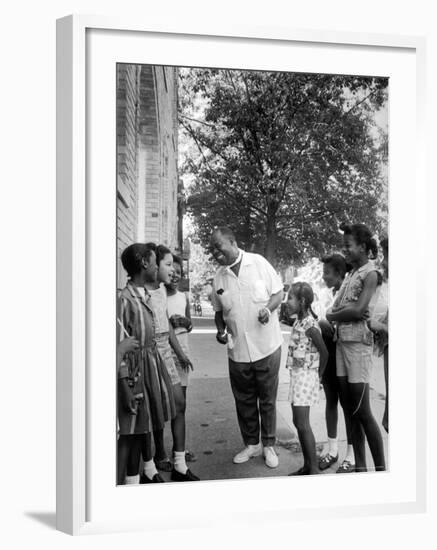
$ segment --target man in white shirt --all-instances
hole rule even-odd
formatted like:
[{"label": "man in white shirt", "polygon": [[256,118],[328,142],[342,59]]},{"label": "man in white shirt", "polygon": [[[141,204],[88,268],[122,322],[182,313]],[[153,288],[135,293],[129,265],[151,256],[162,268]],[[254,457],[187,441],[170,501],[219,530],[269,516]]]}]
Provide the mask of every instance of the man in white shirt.
[{"label": "man in white shirt", "polygon": [[276,405],[282,338],[277,311],[283,297],[283,285],[278,275],[268,261],[260,255],[246,252],[239,249],[233,232],[228,227],[221,227],[214,230],[210,242],[211,253],[221,266],[215,275],[211,297],[217,329],[217,342],[228,345],[229,370],[231,386],[235,400],[240,430],[246,447],[233,458],[234,463],[243,463],[263,452],[266,465],[273,468],[278,466],[278,459],[274,449],[276,434]]}]

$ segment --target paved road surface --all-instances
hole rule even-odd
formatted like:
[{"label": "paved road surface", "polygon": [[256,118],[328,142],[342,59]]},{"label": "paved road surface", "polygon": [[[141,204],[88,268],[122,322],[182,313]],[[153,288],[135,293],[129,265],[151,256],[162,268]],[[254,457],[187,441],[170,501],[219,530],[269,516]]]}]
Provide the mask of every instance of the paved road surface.
[{"label": "paved road surface", "polygon": [[[273,470],[266,467],[262,457],[251,459],[248,463],[237,465],[232,464],[232,458],[243,446],[237,422],[234,401],[229,383],[226,348],[216,342],[213,318],[193,318],[194,329],[190,337],[191,355],[195,370],[190,376],[190,383],[187,394],[187,447],[197,455],[198,460],[190,465],[191,469],[204,480],[208,479],[213,480],[239,478],[253,478],[271,476],[284,476],[300,467],[303,463],[292,419],[290,405],[287,400],[289,375],[284,365],[289,331],[289,327],[283,326],[284,339],[277,404],[278,419],[277,428],[279,467]],[[379,423],[382,417],[384,406],[384,386],[382,362],[376,359],[371,388],[372,409]],[[327,439],[324,416],[325,399],[322,391],[319,404],[311,409],[311,421],[319,453]],[[340,459],[344,456],[345,444],[344,420],[340,413],[339,427]],[[170,430],[166,430],[167,449],[171,450],[171,441]],[[385,444],[387,450],[387,435],[381,426]],[[335,473],[335,465],[324,473]],[[369,453],[368,460],[369,470],[373,463]]]}]

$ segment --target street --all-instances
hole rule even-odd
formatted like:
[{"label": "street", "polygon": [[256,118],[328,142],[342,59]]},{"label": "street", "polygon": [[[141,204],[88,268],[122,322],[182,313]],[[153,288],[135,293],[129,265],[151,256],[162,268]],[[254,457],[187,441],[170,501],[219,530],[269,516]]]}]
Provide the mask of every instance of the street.
[{"label": "street", "polygon": [[[187,448],[197,456],[197,461],[188,465],[202,480],[213,480],[239,478],[254,478],[272,476],[284,476],[301,467],[303,460],[292,419],[291,407],[288,401],[289,372],[285,367],[289,327],[281,325],[284,338],[281,363],[277,404],[277,443],[276,448],[279,459],[279,466],[275,470],[266,467],[262,456],[238,465],[233,464],[232,458],[243,446],[238,426],[234,401],[229,381],[226,348],[217,343],[215,337],[216,332],[213,317],[209,315],[204,317],[193,317],[194,328],[190,336],[191,357],[195,370],[191,373],[187,394],[187,410],[186,414],[187,436]],[[375,364],[371,386],[371,400],[373,412],[380,426],[384,441],[387,462],[387,435],[380,422],[383,414],[385,395],[382,360],[375,358]],[[327,438],[324,415],[325,403],[324,392],[321,390],[319,404],[311,408],[311,424],[315,435],[318,454],[322,451]],[[339,461],[323,473],[334,473],[344,456],[346,447],[343,415],[340,411],[338,428],[339,450]],[[170,430],[166,429],[166,445],[169,453],[172,445]],[[368,469],[373,469],[373,462],[368,448]],[[164,473],[163,477],[167,479],[169,475]]]}]

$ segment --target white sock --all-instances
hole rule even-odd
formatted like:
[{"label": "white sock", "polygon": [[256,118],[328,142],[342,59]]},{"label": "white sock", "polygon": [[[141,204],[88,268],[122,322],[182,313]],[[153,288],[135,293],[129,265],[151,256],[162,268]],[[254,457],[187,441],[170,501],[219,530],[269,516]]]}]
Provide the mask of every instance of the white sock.
[{"label": "white sock", "polygon": [[154,460],[152,459],[153,460],[145,461],[144,466],[144,473],[149,480],[152,480],[154,476],[158,473]]},{"label": "white sock", "polygon": [[328,453],[333,457],[337,456],[338,452],[338,442],[337,438],[329,438],[328,436]]},{"label": "white sock", "polygon": [[347,448],[347,452],[344,460],[346,460],[350,462],[351,464],[355,465],[355,461],[354,456],[353,446],[348,444]]},{"label": "white sock", "polygon": [[186,464],[185,457],[185,451],[177,452],[175,450],[174,455],[174,469],[178,472],[182,474],[186,474],[188,468]]},{"label": "white sock", "polygon": [[126,485],[131,484],[139,484],[139,474],[136,475],[132,476],[130,476],[126,475],[125,479],[125,483]]}]

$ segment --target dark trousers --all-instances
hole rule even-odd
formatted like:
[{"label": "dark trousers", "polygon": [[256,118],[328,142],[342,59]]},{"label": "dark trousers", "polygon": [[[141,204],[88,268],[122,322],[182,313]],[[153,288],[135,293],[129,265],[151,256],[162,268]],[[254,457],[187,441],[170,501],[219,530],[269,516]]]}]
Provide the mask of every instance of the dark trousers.
[{"label": "dark trousers", "polygon": [[276,439],[276,401],[278,386],[278,377],[281,355],[281,345],[274,353],[256,362],[244,363],[237,363],[229,358],[229,370],[231,386],[235,400],[239,426],[245,445],[257,445],[259,441],[261,424],[261,441],[264,446],[274,446]]}]

